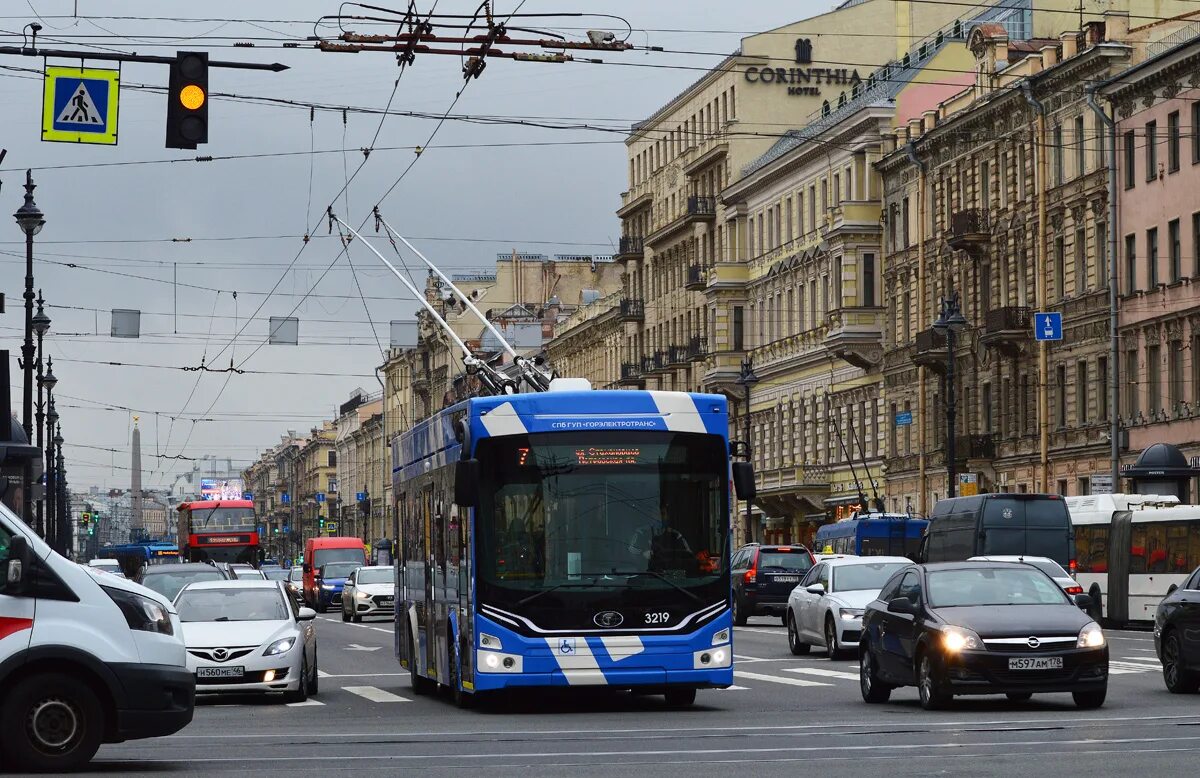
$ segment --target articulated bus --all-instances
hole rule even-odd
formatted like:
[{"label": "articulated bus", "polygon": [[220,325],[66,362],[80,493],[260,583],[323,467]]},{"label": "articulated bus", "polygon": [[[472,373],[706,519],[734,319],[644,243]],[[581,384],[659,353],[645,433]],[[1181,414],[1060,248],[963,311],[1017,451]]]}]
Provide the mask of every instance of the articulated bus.
[{"label": "articulated bus", "polygon": [[920,549],[921,539],[928,524],[926,520],[905,514],[875,513],[857,513],[846,519],[819,527],[815,535],[814,552],[843,554],[863,556],[897,556],[915,559]]},{"label": "articulated bus", "polygon": [[1093,600],[1093,617],[1115,625],[1130,622],[1153,622],[1158,604],[1174,586],[1180,586],[1200,564],[1200,506],[1180,505],[1177,497],[1132,494],[1067,497],[1066,501],[1075,530],[1077,568],[1076,579]]},{"label": "articulated bus", "polygon": [[245,563],[258,566],[261,558],[259,534],[252,501],[246,500],[187,501],[178,505],[178,544],[181,558],[189,562],[216,562]]},{"label": "articulated bus", "polygon": [[558,379],[548,392],[476,398],[457,404],[403,433],[393,442],[393,482],[398,527],[396,650],[419,695],[445,685],[459,705],[469,705],[479,693],[513,687],[595,685],[665,694],[671,705],[691,705],[699,688],[726,688],[733,682],[730,570],[731,477],[740,499],[753,496],[753,473],[748,462],[731,463],[726,400],[723,396],[650,391],[591,391],[586,381]]}]

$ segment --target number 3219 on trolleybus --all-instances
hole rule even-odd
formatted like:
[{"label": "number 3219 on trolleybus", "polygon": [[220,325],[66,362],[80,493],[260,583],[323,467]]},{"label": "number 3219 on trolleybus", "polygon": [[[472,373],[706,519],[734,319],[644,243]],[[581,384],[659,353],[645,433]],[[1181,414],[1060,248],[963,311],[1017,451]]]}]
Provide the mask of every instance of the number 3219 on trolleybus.
[{"label": "number 3219 on trolleybus", "polygon": [[575,380],[556,381],[549,392],[475,398],[455,405],[401,434],[393,444],[393,483],[401,545],[397,566],[396,638],[401,664],[409,669],[415,694],[429,693],[436,684],[448,686],[458,704],[468,704],[480,692],[517,687],[595,685],[665,694],[672,705],[691,704],[698,688],[727,688],[733,681],[729,559],[732,479],[740,499],[753,498],[753,472],[748,462],[732,463],[724,396],[650,391],[593,391]]},{"label": "number 3219 on trolleybus", "polygon": [[178,506],[178,542],[180,558],[188,562],[246,563],[257,567],[259,563],[259,537],[253,502],[248,500],[186,501]]}]

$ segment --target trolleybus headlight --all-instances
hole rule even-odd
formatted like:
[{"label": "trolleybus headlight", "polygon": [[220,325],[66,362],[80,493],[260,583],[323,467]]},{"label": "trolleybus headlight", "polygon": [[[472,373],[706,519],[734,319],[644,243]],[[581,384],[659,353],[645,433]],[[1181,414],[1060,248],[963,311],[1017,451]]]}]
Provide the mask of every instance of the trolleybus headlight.
[{"label": "trolleybus headlight", "polygon": [[724,665],[726,658],[725,650],[719,649],[712,653],[712,660],[713,664],[720,665]]},{"label": "trolleybus headlight", "polygon": [[722,629],[714,634],[712,641],[712,646],[728,643],[730,639],[729,629]]},{"label": "trolleybus headlight", "polygon": [[502,644],[499,638],[485,633],[480,633],[479,643],[481,647],[496,650],[502,650],[503,648]]},{"label": "trolleybus headlight", "polygon": [[500,659],[498,655],[491,653],[485,655],[485,663],[489,668],[496,669],[500,666]]}]

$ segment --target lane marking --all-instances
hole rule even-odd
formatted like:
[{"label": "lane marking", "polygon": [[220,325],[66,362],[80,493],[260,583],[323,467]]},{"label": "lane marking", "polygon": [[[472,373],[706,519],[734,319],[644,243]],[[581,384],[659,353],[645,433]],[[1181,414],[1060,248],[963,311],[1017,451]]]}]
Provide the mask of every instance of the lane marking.
[{"label": "lane marking", "polygon": [[745,690],[749,690],[749,687],[745,687],[737,685],[732,685],[723,689],[719,689],[716,691],[728,691]]},{"label": "lane marking", "polygon": [[846,672],[831,670],[824,670],[816,668],[785,668],[784,672],[813,675],[833,678],[856,681],[860,680],[859,675]]},{"label": "lane marking", "polygon": [[383,646],[365,646],[355,643],[351,643],[346,646],[342,650],[362,652],[370,652],[380,650]]},{"label": "lane marking", "polygon": [[319,670],[320,677],[327,678],[369,678],[392,677],[409,677],[410,674],[406,672],[402,673],[376,673],[354,674],[329,674]]},{"label": "lane marking", "polygon": [[302,702],[286,703],[287,707],[297,707],[320,706],[326,705],[325,703],[311,698]]},{"label": "lane marking", "polygon": [[344,686],[343,690],[357,695],[376,703],[410,702],[411,700],[373,686]]},{"label": "lane marking", "polygon": [[736,677],[782,684],[789,685],[811,687],[828,687],[833,685],[824,683],[793,678],[782,677],[744,671],[734,670],[734,676]]},{"label": "lane marking", "polygon": [[317,674],[319,678],[326,678],[333,677],[328,673],[319,669],[318,670]]},{"label": "lane marking", "polygon": [[744,632],[766,634],[777,636],[786,634],[784,629],[781,625],[779,628],[775,629],[748,627],[734,627],[735,635],[740,632]]}]

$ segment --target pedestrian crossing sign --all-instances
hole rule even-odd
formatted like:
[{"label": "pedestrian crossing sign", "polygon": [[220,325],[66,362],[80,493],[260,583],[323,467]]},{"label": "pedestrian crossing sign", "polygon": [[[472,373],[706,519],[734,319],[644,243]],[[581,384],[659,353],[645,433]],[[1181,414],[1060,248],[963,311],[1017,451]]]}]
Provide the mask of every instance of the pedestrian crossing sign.
[{"label": "pedestrian crossing sign", "polygon": [[62,66],[46,66],[44,82],[42,138],[45,141],[116,145],[120,70],[113,70]]}]

